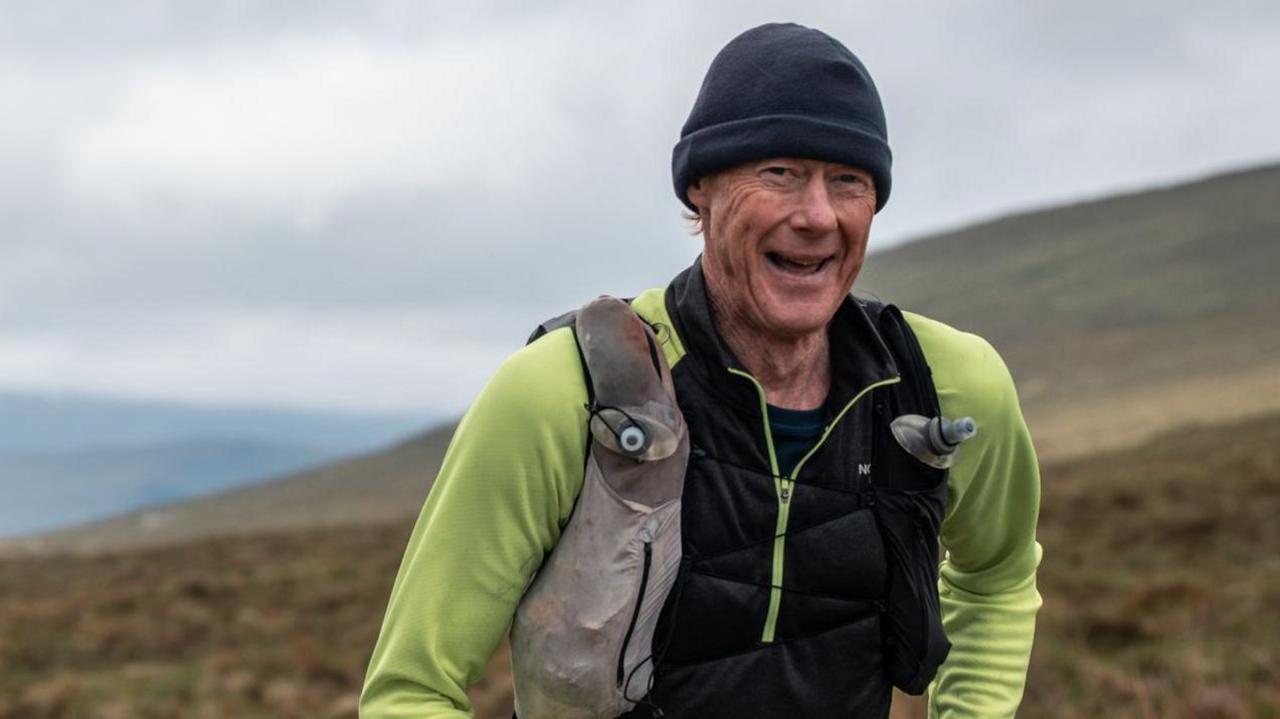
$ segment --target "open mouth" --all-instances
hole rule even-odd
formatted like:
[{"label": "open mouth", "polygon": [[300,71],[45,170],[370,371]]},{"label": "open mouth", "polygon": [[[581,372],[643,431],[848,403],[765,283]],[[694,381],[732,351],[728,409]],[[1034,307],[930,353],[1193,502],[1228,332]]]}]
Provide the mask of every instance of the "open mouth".
[{"label": "open mouth", "polygon": [[832,256],[820,258],[805,258],[793,256],[785,256],[776,252],[766,252],[765,256],[767,261],[776,268],[786,273],[794,275],[814,275],[822,271],[831,260]]}]

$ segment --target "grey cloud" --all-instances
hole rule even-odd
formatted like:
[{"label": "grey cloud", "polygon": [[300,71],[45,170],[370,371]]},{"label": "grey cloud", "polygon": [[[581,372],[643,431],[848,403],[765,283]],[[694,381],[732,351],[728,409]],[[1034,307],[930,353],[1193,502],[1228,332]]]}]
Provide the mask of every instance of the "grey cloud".
[{"label": "grey cloud", "polygon": [[493,0],[462,3],[445,0],[382,0],[358,3],[293,0],[265,3],[218,0],[207,2],[185,2],[177,0],[144,0],[115,4],[68,0],[33,3],[10,0],[0,3],[0,47],[11,53],[55,58],[56,62],[91,62],[171,52],[200,52],[216,46],[239,45],[251,50],[253,46],[286,35],[301,36],[338,33],[360,35],[381,43],[420,43],[444,34],[484,32],[506,24],[519,24],[544,17],[549,12],[567,12],[573,7],[567,3],[547,8],[515,0]]},{"label": "grey cloud", "polygon": [[[469,303],[490,308],[480,315],[457,310],[458,327],[438,326],[444,343],[477,341],[503,347],[531,322],[602,292],[630,294],[665,281],[697,252],[701,240],[688,236],[669,185],[669,153],[708,62],[724,41],[755,23],[789,16],[838,36],[867,61],[885,98],[895,156],[895,197],[876,220],[872,247],[1017,208],[1073,199],[1280,157],[1280,105],[1264,89],[1280,71],[1280,5],[1270,2],[1213,4],[1018,2],[888,5],[750,3],[650,5],[619,10],[583,3],[509,3],[131,3],[118,8],[92,3],[0,4],[0,90],[24,108],[0,122],[0,341],[39,336],[86,342],[94,327],[109,326],[144,343],[174,321],[148,315],[148,308],[210,308],[245,321],[281,307],[314,314],[368,312],[370,318]],[[451,148],[448,160],[410,152],[385,167],[393,180],[407,162],[423,166],[403,179],[318,196],[311,220],[288,187],[243,201],[160,184],[99,188],[132,192],[137,205],[123,209],[76,196],[67,174],[69,137],[113,117],[122,87],[141,70],[260,57],[283,42],[344,40],[369,48],[465,47],[494,37],[503,32],[504,58],[457,92],[506,96],[551,67],[538,112],[467,116],[474,137],[504,142],[510,164],[471,147]],[[444,123],[460,111],[445,103],[419,110]],[[369,127],[351,126],[355,144],[377,145]],[[464,98],[459,108],[512,107]]]}]

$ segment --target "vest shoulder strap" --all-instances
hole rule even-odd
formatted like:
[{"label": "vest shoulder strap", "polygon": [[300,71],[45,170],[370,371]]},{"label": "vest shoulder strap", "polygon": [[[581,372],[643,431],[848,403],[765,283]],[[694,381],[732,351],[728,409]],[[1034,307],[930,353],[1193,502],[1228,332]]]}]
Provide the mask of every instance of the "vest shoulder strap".
[{"label": "vest shoulder strap", "polygon": [[593,407],[595,403],[595,392],[590,370],[576,331],[576,321],[579,310],[575,309],[544,321],[535,328],[526,341],[526,345],[531,344],[545,335],[555,330],[568,327],[573,337],[583,373],[588,405]]},{"label": "vest shoulder strap", "polygon": [[[576,331],[577,317],[581,308],[571,310],[541,322],[532,332],[527,339],[525,345],[530,344],[547,334],[561,328],[568,327],[573,335],[584,376],[589,406],[595,404],[595,392],[590,370]],[[622,298],[629,306],[634,298]],[[650,352],[652,356],[657,350],[650,344]],[[657,366],[657,358],[653,355],[653,363]]]},{"label": "vest shoulder strap", "polygon": [[530,344],[551,331],[564,327],[568,327],[573,328],[576,322],[576,317],[578,313],[579,309],[574,309],[544,321],[535,328],[526,341],[526,344]]},{"label": "vest shoulder strap", "polygon": [[940,413],[939,404],[930,368],[915,334],[896,305],[859,297],[855,299],[872,320],[898,365],[903,381],[894,389],[901,412],[933,417]]}]

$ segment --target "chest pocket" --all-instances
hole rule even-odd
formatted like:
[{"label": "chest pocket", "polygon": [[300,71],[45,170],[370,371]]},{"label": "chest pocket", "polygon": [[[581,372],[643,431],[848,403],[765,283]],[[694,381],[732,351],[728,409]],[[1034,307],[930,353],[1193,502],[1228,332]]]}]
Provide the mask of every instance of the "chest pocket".
[{"label": "chest pocket", "polygon": [[876,422],[874,449],[880,473],[873,482],[873,511],[886,553],[889,571],[881,614],[882,645],[886,670],[892,682],[905,693],[921,695],[948,654],[951,646],[942,627],[938,589],[938,539],[946,501],[948,471],[927,465],[905,451],[894,438],[888,420],[907,413],[936,418],[940,412],[931,374],[917,341],[898,309],[890,304],[880,312],[880,331],[903,371],[903,382],[881,390],[874,409],[883,421]]}]

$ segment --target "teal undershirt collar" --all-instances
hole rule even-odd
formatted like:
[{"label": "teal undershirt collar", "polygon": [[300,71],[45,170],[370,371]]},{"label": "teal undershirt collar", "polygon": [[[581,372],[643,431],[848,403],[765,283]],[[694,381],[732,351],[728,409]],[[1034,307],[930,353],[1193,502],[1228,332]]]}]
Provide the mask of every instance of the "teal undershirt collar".
[{"label": "teal undershirt collar", "polygon": [[794,410],[767,405],[768,419],[773,440],[779,471],[784,476],[789,476],[796,465],[815,444],[824,430],[822,407],[810,410]]}]

